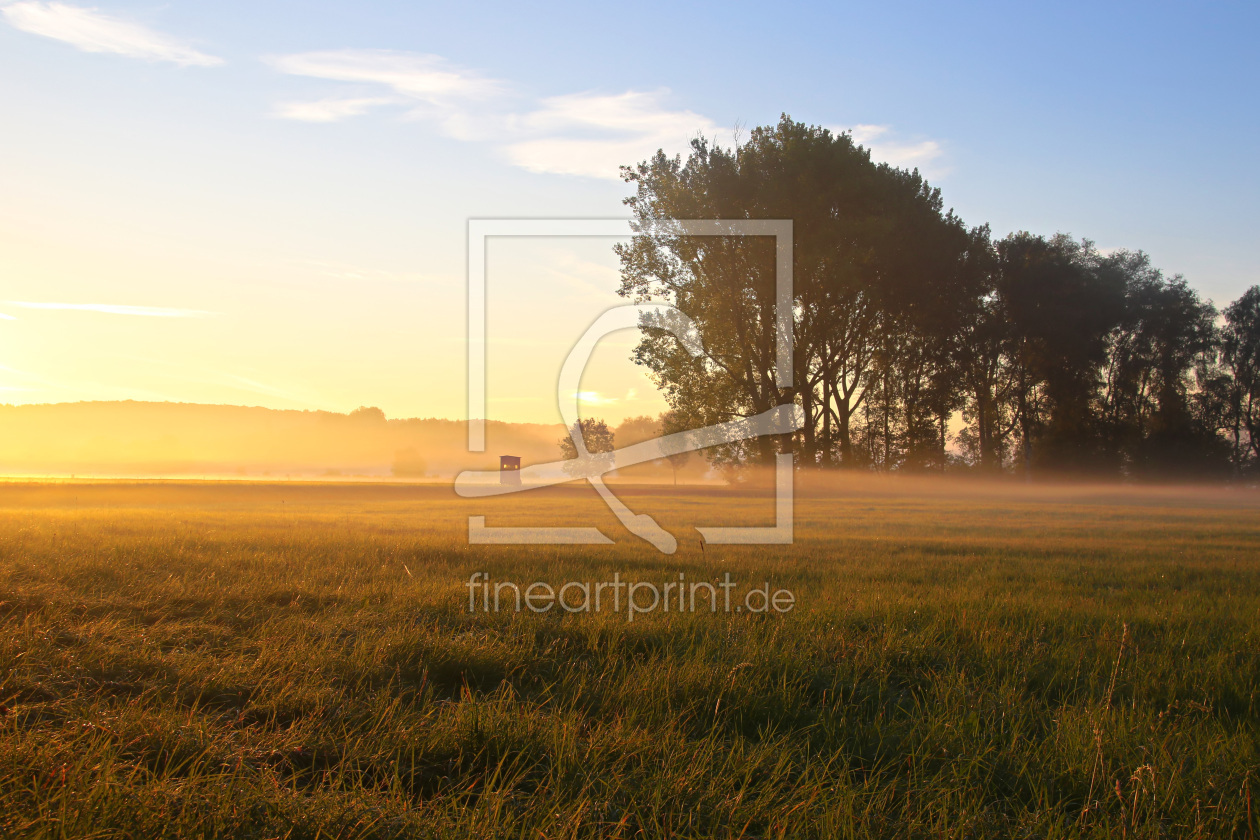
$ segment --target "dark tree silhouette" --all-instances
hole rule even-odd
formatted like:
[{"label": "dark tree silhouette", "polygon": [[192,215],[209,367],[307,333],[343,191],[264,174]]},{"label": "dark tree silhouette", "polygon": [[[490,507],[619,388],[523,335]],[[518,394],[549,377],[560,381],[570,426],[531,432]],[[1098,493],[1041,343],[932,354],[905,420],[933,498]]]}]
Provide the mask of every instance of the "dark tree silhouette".
[{"label": "dark tree silhouette", "polygon": [[1226,374],[1224,419],[1231,438],[1234,463],[1238,470],[1260,461],[1260,286],[1253,286],[1224,311],[1225,321],[1221,343],[1221,361]]},{"label": "dark tree silhouette", "polygon": [[[672,471],[674,485],[677,486],[678,471],[690,461],[692,452],[679,450],[671,451],[674,447],[666,446],[667,453],[666,458]],[[670,411],[662,414],[659,422],[661,434],[666,436],[688,430],[676,412]]]},{"label": "dark tree silhouette", "polygon": [[[615,246],[621,261],[623,297],[673,303],[694,321],[704,352],[694,359],[673,335],[646,322],[633,358],[648,368],[672,409],[664,419],[666,431],[732,421],[793,401],[803,409],[806,425],[790,440],[759,439],[715,448],[705,453],[718,467],[769,460],[777,448],[791,448],[801,466],[918,470],[965,468],[1032,475],[1067,472],[1142,477],[1211,474],[1230,461],[1240,475],[1260,460],[1260,286],[1227,308],[1220,326],[1216,309],[1179,276],[1166,278],[1141,251],[1101,252],[1089,241],[1019,232],[993,242],[987,226],[968,229],[918,173],[876,163],[850,136],[794,122],[785,115],[776,126],[760,127],[731,149],[695,139],[686,160],[661,153],[622,172],[636,193],[626,200],[639,227],[631,243]],[[668,223],[681,219],[791,219],[794,225],[794,391],[775,388],[774,253],[769,238],[681,236]]]},{"label": "dark tree silhouette", "polygon": [[587,418],[577,421],[567,435],[557,441],[564,459],[574,459],[578,457],[574,437],[580,431],[586,450],[593,454],[611,453],[615,450],[614,439],[614,434],[603,419]]},{"label": "dark tree silhouette", "polygon": [[[694,427],[750,416],[795,399],[808,419],[796,445],[805,464],[853,463],[853,417],[870,393],[879,356],[887,360],[882,393],[899,386],[911,399],[888,403],[897,420],[937,445],[954,401],[942,389],[949,333],[959,322],[967,284],[965,256],[974,239],[954,215],[943,212],[940,194],[917,174],[877,163],[848,136],[794,122],[785,116],[777,126],[755,129],[746,142],[730,150],[696,139],[686,162],[660,152],[649,161],[622,170],[637,193],[627,200],[640,231],[629,244],[616,246],[622,265],[621,295],[637,300],[663,300],[675,305],[695,321],[706,352],[693,359],[670,333],[646,328],[634,358],[649,369],[681,423]],[[775,385],[775,285],[773,241],[763,237],[677,236],[668,229],[670,219],[793,219],[795,314],[794,394],[781,393]],[[738,446],[721,448],[716,457],[771,459],[774,442],[762,437],[751,454]],[[927,347],[925,358],[914,368],[891,368],[897,347]]]}]

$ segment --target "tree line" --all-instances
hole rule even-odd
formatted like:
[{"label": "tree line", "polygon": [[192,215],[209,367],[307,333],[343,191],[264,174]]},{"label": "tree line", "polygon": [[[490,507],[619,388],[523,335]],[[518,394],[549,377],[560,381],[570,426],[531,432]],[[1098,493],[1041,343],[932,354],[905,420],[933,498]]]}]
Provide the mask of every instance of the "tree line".
[{"label": "tree line", "polygon": [[[775,452],[793,450],[800,466],[935,471],[954,469],[1025,474],[1082,473],[1140,478],[1225,476],[1253,474],[1260,459],[1260,287],[1253,287],[1221,312],[1179,276],[1165,276],[1142,251],[1101,251],[1089,240],[1018,232],[996,240],[987,225],[966,226],[919,173],[876,162],[848,135],[796,122],[785,115],[777,125],[758,128],[731,149],[697,138],[685,160],[662,152],[621,172],[636,192],[627,199],[638,233],[619,246],[622,297],[671,303],[691,318],[705,352],[693,357],[672,334],[645,321],[633,359],[647,368],[669,404],[670,431],[746,418],[791,401],[800,406],[806,423],[795,435],[746,441],[709,452],[715,464],[767,463]],[[768,237],[681,236],[670,222],[684,219],[789,219],[793,220],[794,344],[792,389],[776,388],[774,241]]]},{"label": "tree line", "polygon": [[[572,460],[579,457],[574,440],[580,435],[588,452],[594,454],[612,453],[618,446],[628,446],[663,436],[683,429],[678,418],[671,412],[665,412],[654,418],[646,415],[628,416],[613,430],[603,418],[582,418],[573,423],[557,441],[563,459]],[[669,468],[674,486],[678,483],[679,472],[691,461],[691,451],[668,452],[665,458],[648,463],[648,467]]]}]

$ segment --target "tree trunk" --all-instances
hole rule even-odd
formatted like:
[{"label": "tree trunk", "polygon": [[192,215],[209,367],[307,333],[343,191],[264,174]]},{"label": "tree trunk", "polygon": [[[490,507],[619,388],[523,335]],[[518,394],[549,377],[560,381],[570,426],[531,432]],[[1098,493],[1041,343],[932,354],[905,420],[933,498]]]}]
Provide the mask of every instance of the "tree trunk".
[{"label": "tree trunk", "polygon": [[848,400],[837,401],[839,427],[838,432],[840,443],[841,466],[848,468],[853,468],[853,453],[850,430],[850,423],[851,415]]},{"label": "tree trunk", "polygon": [[801,389],[802,408],[805,419],[805,425],[803,429],[803,461],[811,466],[817,465],[817,442],[814,411],[815,407],[813,388],[807,381]]},{"label": "tree trunk", "polygon": [[889,392],[887,359],[885,363],[882,378],[883,385],[881,397],[882,403],[881,407],[883,448],[883,469],[886,473],[890,469],[891,443],[889,421],[891,410],[891,400]]},{"label": "tree trunk", "polygon": [[1027,412],[1027,400],[1026,393],[1021,386],[1019,402],[1020,421],[1025,475],[1024,476],[1026,482],[1031,481],[1031,454],[1030,423]]},{"label": "tree trunk", "polygon": [[830,467],[834,465],[834,458],[832,442],[831,411],[831,402],[833,387],[831,383],[829,373],[824,373],[822,380],[823,391],[822,406],[823,422],[821,446],[822,452],[821,462],[824,467]]},{"label": "tree trunk", "polygon": [[938,415],[939,423],[941,448],[940,452],[941,460],[941,472],[944,473],[946,469],[948,455],[947,454],[947,415],[943,412]]},{"label": "tree trunk", "polygon": [[977,434],[979,439],[981,472],[987,472],[996,471],[995,462],[993,423],[991,401],[985,388],[977,388],[975,392],[977,421]]},{"label": "tree trunk", "polygon": [[761,464],[767,466],[772,466],[774,462],[775,449],[774,444],[774,436],[764,435],[757,438],[757,442],[759,453],[759,459]]}]

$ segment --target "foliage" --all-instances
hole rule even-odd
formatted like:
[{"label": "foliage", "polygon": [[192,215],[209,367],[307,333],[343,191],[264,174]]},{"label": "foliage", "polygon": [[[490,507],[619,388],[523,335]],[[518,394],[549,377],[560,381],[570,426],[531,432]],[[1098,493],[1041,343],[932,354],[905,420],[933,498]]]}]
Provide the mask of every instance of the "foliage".
[{"label": "foliage", "polygon": [[[661,153],[622,172],[636,193],[627,200],[638,229],[631,243],[615,246],[622,264],[622,296],[671,303],[691,317],[704,352],[693,358],[675,336],[645,320],[634,360],[648,368],[682,426],[695,427],[744,418],[795,401],[806,417],[802,432],[785,441],[759,440],[714,449],[708,456],[716,464],[767,462],[775,450],[792,448],[801,465],[939,471],[962,464],[986,472],[1012,471],[1027,475],[1071,472],[1146,477],[1223,475],[1231,458],[1237,472],[1259,459],[1257,363],[1260,298],[1250,293],[1231,307],[1224,332],[1217,328],[1217,311],[1180,277],[1165,278],[1141,252],[1101,253],[1091,241],[1018,232],[994,242],[987,227],[967,228],[919,174],[877,163],[849,136],[783,119],[775,126],[758,128],[730,150],[697,138],[686,160]],[[773,247],[766,237],[680,236],[670,222],[681,219],[792,219],[793,229],[794,336],[793,392],[775,388]]]},{"label": "foliage", "polygon": [[[634,358],[648,368],[683,424],[697,427],[755,415],[797,398],[809,416],[800,451],[807,462],[851,458],[850,420],[866,395],[879,351],[891,358],[891,341],[906,330],[952,321],[964,274],[958,269],[971,238],[953,213],[943,213],[940,194],[917,174],[876,163],[848,135],[795,123],[785,116],[777,126],[754,129],[748,141],[730,150],[696,139],[686,163],[663,153],[622,173],[637,193],[626,200],[640,231],[629,244],[615,246],[623,267],[620,294],[638,301],[661,300],[674,304],[694,321],[705,352],[695,359],[667,332],[647,326]],[[677,219],[785,219],[793,219],[795,318],[794,394],[780,392],[775,383],[775,267],[773,241],[765,237],[678,236],[668,223]],[[774,451],[769,440],[760,440],[754,457],[767,463]],[[717,451],[720,458],[743,458],[752,453],[729,447]],[[931,378],[938,359],[932,356],[915,376]]]},{"label": "foliage", "polygon": [[581,437],[586,451],[592,454],[612,453],[615,449],[614,434],[603,419],[591,418],[584,418],[575,422],[568,435],[559,439],[558,444],[564,459],[574,459],[578,457],[575,438]]},{"label": "foliage", "polygon": [[[1254,466],[1260,459],[1260,286],[1254,286],[1225,310],[1225,326],[1221,343],[1221,359],[1224,372],[1219,390],[1224,394],[1224,411],[1221,419],[1231,438],[1235,463],[1241,464],[1245,461]],[[1248,450],[1244,455],[1243,440]]]}]

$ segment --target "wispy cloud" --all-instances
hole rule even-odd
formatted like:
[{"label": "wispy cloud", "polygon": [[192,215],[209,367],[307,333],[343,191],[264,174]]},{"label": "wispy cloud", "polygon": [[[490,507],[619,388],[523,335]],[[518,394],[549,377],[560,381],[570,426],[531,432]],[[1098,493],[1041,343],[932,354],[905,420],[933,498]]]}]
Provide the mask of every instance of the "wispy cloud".
[{"label": "wispy cloud", "polygon": [[[670,105],[670,91],[582,92],[546,97],[534,102],[511,100],[512,85],[451,64],[439,56],[396,51],[347,49],[293,54],[269,58],[270,64],[283,73],[358,85],[343,95],[278,105],[274,113],[283,118],[312,122],[333,122],[361,115],[371,109],[392,104],[404,107],[410,117],[434,121],[445,134],[459,139],[489,143],[507,161],[531,172],[618,179],[620,165],[644,159],[660,148],[682,150],[693,137],[717,133],[718,125],[706,115]],[[940,144],[932,140],[901,141],[887,125],[860,125],[845,129],[870,150],[874,158],[897,166],[927,168],[943,155]]]},{"label": "wispy cloud", "polygon": [[337,81],[377,83],[389,86],[402,95],[429,102],[438,103],[473,97],[485,97],[500,91],[501,83],[455,67],[439,56],[390,50],[355,50],[348,49],[294,54],[270,58],[272,65],[285,73]]},{"label": "wispy cloud", "polygon": [[0,311],[0,320],[16,320],[15,316],[9,315]]},{"label": "wispy cloud", "polygon": [[539,264],[545,275],[555,282],[563,284],[581,296],[589,298],[593,301],[606,300],[609,292],[617,287],[620,281],[620,274],[615,266],[597,262],[579,255],[570,248],[541,244],[537,245]]},{"label": "wispy cloud", "polygon": [[672,109],[665,104],[669,91],[629,92],[612,95],[582,93],[552,97],[542,100],[540,107],[510,121],[521,138],[505,145],[502,151],[511,162],[533,172],[563,174],[618,179],[620,165],[645,158],[660,148],[678,148],[698,134],[713,133],[717,127],[713,121],[692,111]]},{"label": "wispy cloud", "polygon": [[280,117],[317,122],[331,122],[364,113],[372,107],[392,103],[406,106],[414,116],[433,119],[445,124],[448,133],[459,137],[465,132],[468,121],[468,105],[495,97],[505,91],[507,85],[454,65],[439,56],[401,51],[344,49],[293,54],[268,58],[269,63],[282,73],[325,80],[388,88],[392,95],[388,97],[348,96],[285,104],[276,109]]},{"label": "wispy cloud", "polygon": [[849,133],[856,143],[869,147],[871,143],[888,134],[890,127],[885,125],[860,124],[852,127],[841,127],[833,129],[833,133]]},{"label": "wispy cloud", "polygon": [[24,0],[2,7],[4,17],[14,28],[65,42],[87,52],[116,54],[139,59],[170,62],[183,66],[211,66],[221,64],[223,59],[200,52],[174,38],[139,24],[105,15],[93,8],[78,7],[58,2],[39,2],[35,0]]},{"label": "wispy cloud", "polygon": [[665,106],[668,91],[610,94],[581,93],[544,98],[532,108],[506,107],[502,98],[512,90],[510,84],[458,67],[435,55],[379,50],[336,50],[285,55],[268,59],[275,68],[287,74],[387,88],[390,96],[345,95],[304,102],[287,102],[276,107],[278,117],[313,122],[333,122],[362,114],[375,107],[391,104],[405,106],[410,117],[434,120],[445,134],[461,139],[493,143],[509,162],[533,172],[576,175],[617,179],[620,164],[643,158],[659,148],[684,144],[698,133],[714,130],[714,122],[696,113]]},{"label": "wispy cloud", "polygon": [[180,318],[201,317],[212,313],[200,310],[109,304],[17,301],[5,301],[5,305],[34,310],[53,310],[82,311],[118,315],[171,318]]},{"label": "wispy cloud", "polygon": [[367,96],[361,86],[357,94],[278,104],[274,112],[280,117],[309,122],[333,122],[360,115],[373,108],[391,104],[406,107],[409,117],[432,120],[450,137],[493,144],[508,161],[531,172],[562,174],[618,179],[619,165],[646,157],[659,148],[681,146],[699,133],[712,132],[716,127],[712,120],[694,112],[667,107],[668,91],[629,91],[617,94],[581,93],[544,98],[532,107],[504,107],[511,85],[455,66],[434,55],[375,50],[338,50],[287,55],[268,59],[275,68],[288,74],[388,89],[389,96]]},{"label": "wispy cloud", "polygon": [[358,97],[356,98],[329,98],[312,101],[281,103],[276,106],[274,114],[282,118],[310,122],[335,122],[349,117],[362,115],[374,107],[392,103],[398,100],[388,97]]},{"label": "wispy cloud", "polygon": [[890,126],[882,125],[860,124],[852,127],[833,129],[837,133],[848,131],[855,142],[869,149],[873,159],[897,167],[909,169],[917,168],[925,172],[930,171],[939,176],[946,171],[935,164],[945,153],[939,142],[932,140],[905,141],[896,139],[896,135]]}]

